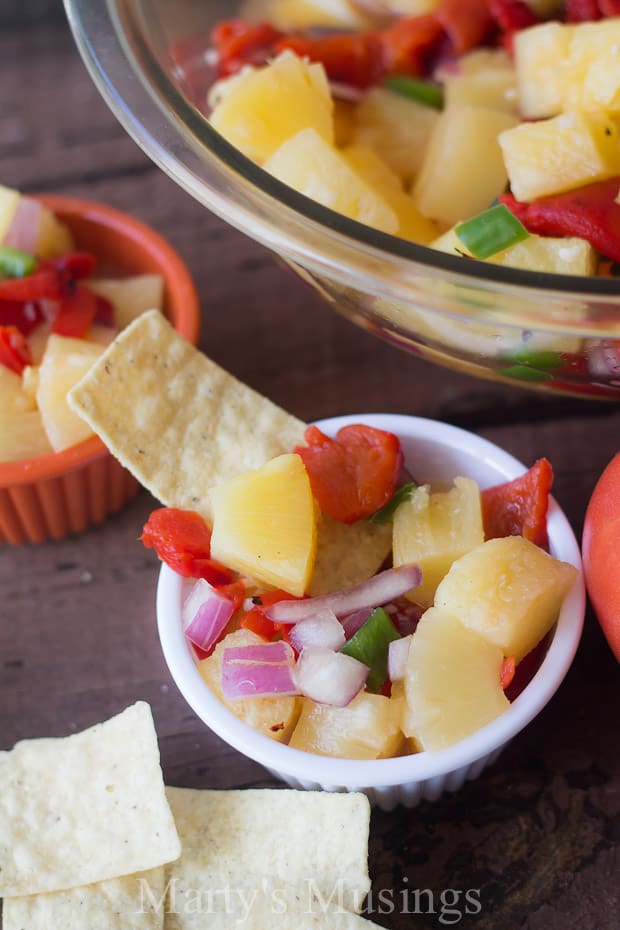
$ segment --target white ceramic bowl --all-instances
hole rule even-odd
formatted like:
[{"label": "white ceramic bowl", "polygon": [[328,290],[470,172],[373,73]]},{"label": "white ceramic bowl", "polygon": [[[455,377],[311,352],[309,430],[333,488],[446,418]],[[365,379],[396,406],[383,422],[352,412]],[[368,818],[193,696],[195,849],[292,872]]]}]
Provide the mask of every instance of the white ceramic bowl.
[{"label": "white ceramic bowl", "polygon": [[[496,759],[503,747],[533,719],[553,696],[570,667],[581,636],[585,607],[585,597],[579,545],[565,516],[553,499],[550,505],[548,524],[551,554],[578,567],[580,576],[563,604],[546,656],[534,677],[505,713],[477,732],[446,750],[379,760],[347,760],[314,755],[272,741],[237,718],[212,694],[200,675],[182,630],[181,610],[185,581],[164,565],[161,570],[157,595],[158,628],[164,655],[175,682],[192,709],[218,736],[242,753],[260,763],[292,787],[336,791],[364,791],[373,803],[387,810],[400,803],[410,807],[422,800],[436,800],[445,790],[454,791]],[[407,465],[418,482],[450,480],[458,474],[473,478],[483,488],[521,475],[527,467],[497,446],[469,432],[433,420],[397,415],[357,415],[328,419],[318,423],[325,432],[332,435],[343,426],[357,421],[394,432],[400,437]]]}]

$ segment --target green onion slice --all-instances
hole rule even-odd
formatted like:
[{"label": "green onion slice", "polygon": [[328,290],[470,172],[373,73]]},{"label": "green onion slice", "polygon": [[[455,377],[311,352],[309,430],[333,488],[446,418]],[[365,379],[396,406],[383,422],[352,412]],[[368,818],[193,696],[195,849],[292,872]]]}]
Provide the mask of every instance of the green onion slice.
[{"label": "green onion slice", "polygon": [[467,221],[456,226],[455,231],[456,235],[475,258],[486,259],[508,248],[529,237],[529,233],[523,225],[505,205],[501,204],[490,208]]},{"label": "green onion slice", "polygon": [[15,278],[20,278],[29,275],[35,270],[37,262],[33,256],[23,251],[7,246],[0,246],[0,274],[2,277]]},{"label": "green onion slice", "polygon": [[378,524],[384,524],[392,521],[396,510],[401,503],[410,498],[417,486],[415,482],[409,482],[399,487],[394,493],[390,500],[381,509],[377,511],[368,518],[368,522]]},{"label": "green onion slice", "polygon": [[366,621],[343,647],[340,651],[359,660],[371,669],[365,686],[372,692],[379,693],[387,677],[387,670],[389,646],[391,641],[401,638],[400,634],[384,609],[380,607],[374,610]]},{"label": "green onion slice", "polygon": [[442,87],[436,83],[414,78],[406,75],[395,75],[385,79],[384,84],[387,88],[431,108],[442,110],[444,103],[444,97]]}]

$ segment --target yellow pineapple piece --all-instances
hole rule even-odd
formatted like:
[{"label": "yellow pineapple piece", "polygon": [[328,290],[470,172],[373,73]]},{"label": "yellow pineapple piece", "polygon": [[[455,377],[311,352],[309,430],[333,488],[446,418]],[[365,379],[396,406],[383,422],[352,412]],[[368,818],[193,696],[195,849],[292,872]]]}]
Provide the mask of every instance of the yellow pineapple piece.
[{"label": "yellow pineapple piece", "polygon": [[442,77],[446,108],[455,105],[469,105],[489,108],[515,114],[517,113],[516,73],[511,57],[504,50],[479,49],[459,58],[457,73],[446,72]]},{"label": "yellow pineapple piece", "polygon": [[20,193],[16,190],[0,185],[0,243],[2,243],[12,223],[20,198]]},{"label": "yellow pineapple piece", "polygon": [[528,201],[569,190],[612,177],[620,172],[620,133],[618,125],[604,113],[566,112],[547,120],[523,123],[502,133],[499,139],[512,191],[518,200]]},{"label": "yellow pineapple piece", "polygon": [[335,98],[333,115],[334,121],[334,144],[339,149],[351,144],[353,140],[355,129],[355,115],[356,105],[351,101]]},{"label": "yellow pineapple piece", "polygon": [[[589,242],[578,237],[545,237],[532,234],[524,240],[484,260],[505,266],[529,270],[563,274],[584,275],[595,275],[597,268],[597,255]],[[432,247],[451,254],[474,257],[459,238],[454,227],[430,243]],[[571,347],[562,351],[576,351],[579,347],[579,340],[572,337],[569,341]]]},{"label": "yellow pineapple piece", "polygon": [[386,163],[403,181],[408,182],[417,174],[423,161],[431,132],[439,117],[438,111],[390,90],[376,87],[367,93],[356,109],[356,125],[353,142],[372,147]]},{"label": "yellow pineapple piece", "polygon": [[431,493],[429,485],[417,487],[409,499],[400,504],[394,515],[393,530],[393,557],[395,566],[414,563],[419,565],[422,573],[422,583],[408,595],[410,599],[424,607],[431,606],[438,585],[456,559],[483,542],[484,538],[480,497],[480,491],[475,481],[462,477],[457,477],[451,490]]},{"label": "yellow pineapple piece", "polygon": [[[22,390],[28,399],[29,409],[36,409],[36,398],[39,382],[39,368],[35,365],[28,365],[23,370],[21,378],[21,384]],[[0,394],[2,393],[0,385]]]},{"label": "yellow pineapple piece", "polygon": [[532,119],[552,116],[562,111],[565,97],[565,89],[571,78],[569,66],[570,54],[570,44],[574,27],[553,21],[517,31],[514,35],[514,57],[517,79],[517,86],[519,110],[523,118]]},{"label": "yellow pineapple piece", "polygon": [[36,255],[40,258],[51,258],[72,251],[74,247],[73,237],[69,230],[54,214],[50,209],[43,207],[40,216],[40,225],[35,250]]},{"label": "yellow pineapple piece", "polygon": [[59,451],[75,444],[92,435],[92,431],[85,421],[70,409],[67,402],[67,393],[86,373],[94,362],[103,352],[105,347],[79,339],[70,338],[52,334],[47,341],[47,345],[39,370],[39,381],[37,391],[37,403],[47,435],[54,451]]},{"label": "yellow pineapple piece", "polygon": [[323,66],[300,58],[286,50],[269,65],[233,77],[230,91],[222,95],[209,118],[213,127],[247,156],[262,164],[289,138],[310,127],[328,144],[332,144],[334,136],[331,94]]},{"label": "yellow pineapple piece", "polygon": [[402,720],[403,732],[424,751],[440,751],[472,734],[502,714],[510,705],[501,687],[500,676],[503,660],[502,650],[462,625],[456,616],[436,607],[430,607],[423,615],[414,633],[409,651],[405,681],[406,708]]},{"label": "yellow pineapple piece", "polygon": [[0,409],[0,462],[19,461],[47,454],[53,451],[43,425],[40,412],[36,408],[22,411],[5,409],[3,405]]},{"label": "yellow pineapple piece", "polygon": [[353,759],[372,759],[392,757],[398,753],[403,743],[403,735],[400,728],[401,705],[384,696],[362,691],[345,707],[337,707],[317,703],[304,697],[300,716],[289,742],[290,747],[325,756]]},{"label": "yellow pineapple piece", "polygon": [[0,365],[0,412],[5,413],[20,413],[35,409],[36,405],[34,398],[30,395],[29,391],[24,389],[24,384],[20,375],[1,364]]},{"label": "yellow pineapple piece", "polygon": [[291,31],[315,27],[331,27],[352,30],[361,30],[369,28],[372,24],[372,20],[364,15],[360,7],[350,0],[270,0],[267,6],[266,15],[268,19],[276,28],[286,31]]},{"label": "yellow pineapple piece", "polygon": [[263,644],[266,640],[249,630],[239,629],[226,635],[216,647],[211,655],[198,663],[198,669],[203,679],[216,696],[240,719],[269,738],[281,742],[287,743],[301,711],[301,698],[293,696],[272,696],[245,698],[230,700],[223,696],[221,682],[221,673],[224,649],[228,648]]},{"label": "yellow pineapple piece", "polygon": [[264,165],[265,170],[298,191],[326,206],[355,220],[388,233],[396,234],[400,225],[395,210],[362,177],[353,170],[343,155],[330,145],[313,129],[305,129],[284,143]]},{"label": "yellow pineapple piece", "polygon": [[486,108],[463,105],[457,105],[447,108],[441,113],[432,132],[420,172],[413,188],[414,201],[423,215],[450,226],[481,212],[505,189],[508,178],[498,140],[500,133],[515,126],[516,119],[510,114]]},{"label": "yellow pineapple piece", "polygon": [[305,594],[313,568],[316,551],[316,508],[307,473],[300,456],[292,453],[279,456],[258,469],[241,474],[213,488],[210,494],[213,513],[213,530],[211,549],[214,558],[252,578],[299,596]]},{"label": "yellow pineapple piece", "polygon": [[518,662],[543,638],[556,621],[562,602],[577,577],[577,569],[568,563],[557,560],[535,545],[519,535],[504,538],[488,540],[456,561],[437,589],[434,603],[438,608],[455,616],[464,626],[500,648],[505,656],[514,656]]},{"label": "yellow pineapple piece", "polygon": [[435,238],[437,230],[433,223],[420,213],[410,195],[404,190],[400,179],[373,149],[365,145],[353,144],[341,152],[355,172],[367,182],[392,207],[399,221],[398,235],[413,242],[425,245]]},{"label": "yellow pineapple piece", "polygon": [[164,282],[162,276],[155,274],[143,274],[120,279],[88,279],[88,285],[89,289],[110,301],[114,307],[116,324],[119,329],[123,329],[144,312],[150,309],[163,310],[163,302]]}]

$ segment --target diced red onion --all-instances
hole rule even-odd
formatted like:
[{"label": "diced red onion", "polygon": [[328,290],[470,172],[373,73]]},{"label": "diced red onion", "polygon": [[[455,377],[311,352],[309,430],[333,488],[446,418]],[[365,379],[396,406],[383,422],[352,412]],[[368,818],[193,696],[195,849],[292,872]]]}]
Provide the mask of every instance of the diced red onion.
[{"label": "diced red onion", "polygon": [[38,201],[22,195],[19,200],[16,210],[2,244],[23,251],[31,255],[35,254],[36,246],[39,234],[42,205]]},{"label": "diced red onion", "polygon": [[221,680],[223,696],[228,699],[281,695],[297,695],[299,691],[293,678],[294,662],[294,654],[292,648],[285,642],[280,641],[272,643],[225,648],[223,652]]},{"label": "diced red onion", "polygon": [[588,351],[588,368],[591,375],[605,380],[614,379],[611,383],[615,383],[620,376],[620,355],[613,341],[603,341]]},{"label": "diced red onion", "polygon": [[288,624],[294,624],[325,609],[332,610],[339,619],[362,608],[372,608],[384,605],[401,596],[419,585],[421,581],[421,571],[417,565],[406,565],[380,572],[367,581],[353,587],[330,594],[299,600],[280,601],[265,610],[265,614],[273,621]]},{"label": "diced red onion", "polygon": [[385,609],[401,636],[405,637],[414,632],[423,613],[423,608],[404,598],[399,598],[390,604],[385,605]]},{"label": "diced red onion", "polygon": [[314,645],[321,646],[334,651],[339,650],[346,642],[345,632],[342,625],[331,610],[325,610],[313,616],[305,618],[290,628],[289,637],[290,643],[297,652],[301,652],[303,648]]},{"label": "diced red onion", "polygon": [[205,579],[199,579],[192,588],[183,605],[182,612],[182,620],[185,636],[195,645],[204,651],[208,652],[221,635],[229,621],[235,609],[234,602],[216,590]]},{"label": "diced red onion", "polygon": [[316,702],[341,707],[348,705],[364,686],[369,673],[369,668],[358,660],[341,652],[335,652],[320,646],[309,646],[302,650],[294,670],[294,679],[300,692]]},{"label": "diced red onion", "polygon": [[349,614],[342,619],[342,624],[344,631],[346,640],[349,640],[363,625],[369,617],[372,612],[372,608],[362,608]]},{"label": "diced red onion", "polygon": [[389,644],[388,657],[388,676],[391,682],[400,680],[404,678],[406,673],[407,660],[412,637],[412,633],[408,636],[394,640]]}]

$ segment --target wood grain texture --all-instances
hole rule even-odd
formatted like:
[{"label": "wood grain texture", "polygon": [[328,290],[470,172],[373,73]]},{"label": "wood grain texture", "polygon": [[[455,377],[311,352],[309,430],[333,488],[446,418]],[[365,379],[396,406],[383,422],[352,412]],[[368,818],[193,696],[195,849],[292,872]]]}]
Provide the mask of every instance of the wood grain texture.
[{"label": "wood grain texture", "polygon": [[[386,345],[339,317],[265,250],[200,207],[155,168],[115,121],[87,76],[56,3],[37,3],[38,16],[28,14],[29,5],[5,0],[0,9],[0,182],[31,191],[55,191],[101,200],[135,214],[158,229],[176,246],[194,274],[203,307],[201,345],[219,364],[302,419],[362,411],[394,411],[435,417],[476,430],[528,463],[546,454],[556,468],[555,494],[579,534],[588,496],[600,471],[619,446],[620,410],[614,405],[595,406],[504,388],[441,369]],[[483,776],[454,795],[410,812],[374,813],[371,838],[372,918],[390,930],[438,928],[449,924],[486,930],[616,930],[620,905],[620,744],[616,737],[620,672],[590,614],[583,643],[571,672],[552,703]],[[111,715],[139,698],[153,705],[167,783],[180,786],[227,787],[274,785],[264,769],[231,750],[203,727],[179,695],[162,660],[155,627],[154,604],[158,565],[136,539],[154,501],[144,492],[128,508],[99,527],[80,536],[40,546],[0,549],[0,749],[26,737],[70,734]],[[380,889],[391,892],[394,912],[377,899]],[[419,891],[417,903],[406,889]]]}]

